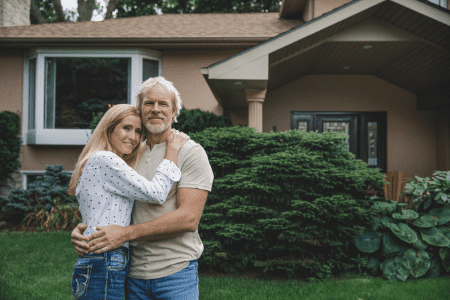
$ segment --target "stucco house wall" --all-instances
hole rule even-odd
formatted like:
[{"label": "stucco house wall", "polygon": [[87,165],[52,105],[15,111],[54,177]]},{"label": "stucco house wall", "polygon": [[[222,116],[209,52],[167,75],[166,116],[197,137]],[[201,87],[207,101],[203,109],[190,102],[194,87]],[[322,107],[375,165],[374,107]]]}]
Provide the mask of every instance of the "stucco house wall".
[{"label": "stucco house wall", "polygon": [[267,94],[264,104],[263,117],[263,132],[268,132],[272,130],[272,126],[276,126],[278,131],[290,130],[290,112],[297,111],[359,112],[364,111],[387,111],[387,165],[388,171],[402,171],[411,177],[416,176],[424,177],[429,176],[436,170],[437,128],[437,112],[433,110],[416,110],[416,95],[379,78],[372,76],[342,75],[309,75],[301,78]]}]

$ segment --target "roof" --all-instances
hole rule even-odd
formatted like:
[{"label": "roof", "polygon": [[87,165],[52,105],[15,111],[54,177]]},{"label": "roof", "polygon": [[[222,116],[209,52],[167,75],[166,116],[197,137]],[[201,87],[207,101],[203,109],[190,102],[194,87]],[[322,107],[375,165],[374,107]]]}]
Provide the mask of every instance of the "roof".
[{"label": "roof", "polygon": [[7,43],[13,44],[34,43],[44,44],[65,42],[94,44],[112,42],[154,43],[168,42],[172,43],[181,42],[199,42],[212,41],[219,42],[250,41],[256,44],[289,30],[303,23],[303,20],[292,20],[280,19],[278,13],[227,13],[205,14],[167,14],[111,19],[98,22],[56,23],[10,27],[0,28],[0,45]]},{"label": "roof", "polygon": [[355,0],[341,7],[235,55],[202,69],[204,75],[213,92],[223,107],[241,108],[247,106],[244,89],[267,89],[268,93],[290,82],[307,75],[344,74],[376,76],[414,93],[422,94],[431,89],[435,89],[441,84],[450,84],[450,12],[426,1],[398,0]]}]

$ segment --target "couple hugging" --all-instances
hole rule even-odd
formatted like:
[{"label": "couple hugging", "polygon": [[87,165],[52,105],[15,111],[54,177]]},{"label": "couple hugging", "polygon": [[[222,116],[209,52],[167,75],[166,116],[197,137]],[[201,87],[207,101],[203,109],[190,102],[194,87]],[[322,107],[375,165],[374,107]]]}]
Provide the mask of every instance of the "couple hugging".
[{"label": "couple hugging", "polygon": [[[161,77],[146,80],[138,90],[136,107],[125,104],[115,105],[108,110],[101,120],[81,153],[70,181],[69,194],[76,196],[83,220],[73,231],[71,236],[72,244],[79,257],[75,264],[72,279],[72,290],[74,299],[123,299],[124,291],[127,299],[198,299],[198,260],[204,250],[197,229],[206,200],[213,183],[213,174],[205,150],[185,134],[171,128],[181,110],[181,100],[178,92],[170,82]],[[148,139],[142,141],[144,130]]]}]

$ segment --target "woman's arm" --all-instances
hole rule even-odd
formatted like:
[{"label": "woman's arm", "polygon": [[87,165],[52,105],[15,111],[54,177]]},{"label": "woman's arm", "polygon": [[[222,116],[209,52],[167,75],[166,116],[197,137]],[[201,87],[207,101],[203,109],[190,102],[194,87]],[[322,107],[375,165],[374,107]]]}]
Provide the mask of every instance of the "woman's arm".
[{"label": "woman's arm", "polygon": [[104,185],[105,190],[121,196],[147,202],[157,203],[161,204],[165,202],[174,183],[180,181],[181,173],[175,163],[178,157],[178,153],[181,148],[187,141],[190,138],[186,135],[174,130],[168,139],[168,145],[166,151],[166,159],[161,162],[156,171],[155,175],[150,182],[144,177],[139,174],[129,166],[119,157],[111,152],[101,152],[97,153],[98,165],[98,169]]}]

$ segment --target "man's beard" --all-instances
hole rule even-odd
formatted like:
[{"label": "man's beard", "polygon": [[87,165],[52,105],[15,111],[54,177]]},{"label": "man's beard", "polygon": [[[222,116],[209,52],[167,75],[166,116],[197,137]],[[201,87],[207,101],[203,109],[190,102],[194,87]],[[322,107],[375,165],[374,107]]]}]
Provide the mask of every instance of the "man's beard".
[{"label": "man's beard", "polygon": [[[154,125],[149,123],[150,120],[146,120],[146,121],[144,124],[144,125],[150,133],[158,134],[166,130],[171,124],[171,120],[170,120],[159,125]],[[163,120],[164,122],[164,119]]]}]

